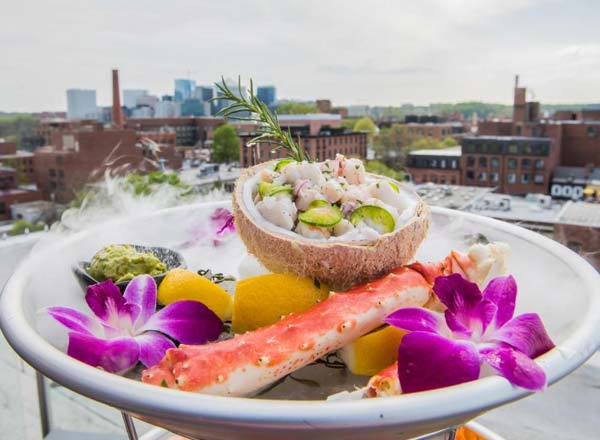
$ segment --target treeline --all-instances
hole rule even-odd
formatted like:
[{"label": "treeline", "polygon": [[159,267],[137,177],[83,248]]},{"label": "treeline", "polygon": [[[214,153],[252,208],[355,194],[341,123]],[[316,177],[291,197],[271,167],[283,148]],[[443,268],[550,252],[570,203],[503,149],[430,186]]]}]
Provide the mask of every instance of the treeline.
[{"label": "treeline", "polygon": [[0,138],[3,138],[8,141],[16,142],[18,147],[26,149],[30,147],[31,140],[37,136],[37,129],[39,121],[37,117],[27,114],[0,114]]}]

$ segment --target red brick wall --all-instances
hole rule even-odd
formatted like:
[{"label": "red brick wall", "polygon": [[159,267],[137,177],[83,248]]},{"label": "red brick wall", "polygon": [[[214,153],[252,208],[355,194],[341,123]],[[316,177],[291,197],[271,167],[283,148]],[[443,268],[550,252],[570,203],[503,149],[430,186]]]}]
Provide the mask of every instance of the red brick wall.
[{"label": "red brick wall", "polygon": [[458,169],[436,169],[418,168],[408,167],[407,169],[412,176],[413,182],[416,184],[431,182],[441,184],[446,184],[461,185],[461,171]]},{"label": "red brick wall", "polygon": [[[337,153],[343,154],[347,156],[354,156],[366,158],[367,148],[367,137],[366,133],[348,133],[339,135],[325,136],[313,136],[306,138],[302,138],[303,145],[312,159],[320,161],[334,158]],[[240,138],[240,163],[242,167],[247,167],[259,163],[288,156],[285,151],[272,152],[276,145],[262,143],[260,146],[246,147],[247,142],[254,136],[242,135]]]},{"label": "red brick wall", "polygon": [[1,141],[0,142],[0,155],[6,155],[15,154],[17,150],[17,146],[15,142]]}]

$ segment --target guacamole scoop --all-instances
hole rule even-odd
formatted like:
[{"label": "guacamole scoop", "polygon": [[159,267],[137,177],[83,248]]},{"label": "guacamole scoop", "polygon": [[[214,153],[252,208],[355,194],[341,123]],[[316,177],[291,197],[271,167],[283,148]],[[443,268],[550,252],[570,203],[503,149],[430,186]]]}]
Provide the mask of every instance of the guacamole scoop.
[{"label": "guacamole scoop", "polygon": [[151,253],[147,252],[138,252],[135,248],[130,245],[123,245],[111,244],[103,248],[94,255],[87,269],[88,274],[98,281],[104,281],[110,278],[116,283],[132,280],[136,275],[147,274],[153,276],[162,274],[166,272],[167,268],[165,264]]}]

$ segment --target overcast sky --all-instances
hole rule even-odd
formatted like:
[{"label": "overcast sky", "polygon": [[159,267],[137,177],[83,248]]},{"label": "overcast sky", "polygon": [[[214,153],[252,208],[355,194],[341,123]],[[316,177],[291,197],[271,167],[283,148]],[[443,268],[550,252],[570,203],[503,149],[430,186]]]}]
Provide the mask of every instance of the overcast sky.
[{"label": "overcast sky", "polygon": [[198,0],[93,0],[5,1],[0,3],[0,105],[2,111],[66,110],[66,88],[97,89],[99,105],[110,104],[110,68],[120,68],[121,88],[144,88],[155,94],[173,94],[173,78],[190,77],[200,84],[212,84],[219,76],[253,78],[257,84],[274,84],[279,98],[330,98],[335,105],[369,104],[382,105],[478,100],[511,103],[514,73],[521,73],[521,83],[529,87],[542,102],[600,102],[600,0],[423,0],[417,1],[341,0],[204,1]]}]

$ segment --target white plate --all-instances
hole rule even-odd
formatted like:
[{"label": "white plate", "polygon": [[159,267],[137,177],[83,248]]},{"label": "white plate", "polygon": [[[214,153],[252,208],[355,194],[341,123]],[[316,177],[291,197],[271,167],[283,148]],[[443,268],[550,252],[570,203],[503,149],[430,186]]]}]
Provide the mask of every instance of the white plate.
[{"label": "white plate", "polygon": [[[501,377],[488,377],[469,383],[443,389],[390,398],[340,402],[231,398],[188,393],[152,386],[97,370],[72,359],[64,353],[65,330],[39,311],[48,306],[61,305],[86,310],[82,292],[70,270],[71,263],[89,257],[104,244],[126,242],[172,247],[182,251],[190,268],[209,268],[224,273],[234,272],[245,251],[240,240],[235,238],[220,246],[201,246],[188,240],[202,235],[201,224],[216,207],[229,205],[223,202],[188,206],[161,211],[141,218],[106,224],[96,229],[75,234],[57,242],[41,243],[16,271],[7,284],[0,302],[0,323],[7,340],[25,360],[48,377],[77,392],[125,411],[153,424],[192,438],[215,439],[259,439],[326,438],[363,439],[409,438],[463,423],[490,409],[529,395],[527,391],[513,387]],[[582,364],[600,346],[600,276],[588,263],[566,248],[551,240],[519,227],[487,218],[433,207],[432,229],[429,236],[419,252],[418,259],[442,259],[452,248],[466,250],[465,235],[481,233],[489,239],[508,242],[514,251],[508,265],[519,285],[517,312],[532,311],[540,314],[557,348],[538,359],[552,384]],[[348,376],[342,386],[351,387],[356,379]],[[180,249],[187,242],[188,248]]]}]

